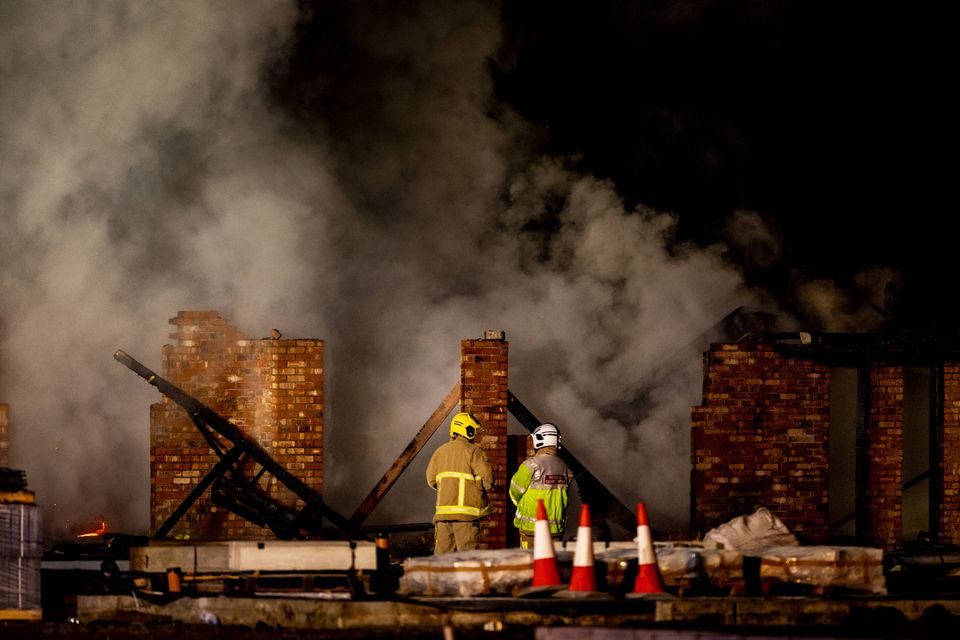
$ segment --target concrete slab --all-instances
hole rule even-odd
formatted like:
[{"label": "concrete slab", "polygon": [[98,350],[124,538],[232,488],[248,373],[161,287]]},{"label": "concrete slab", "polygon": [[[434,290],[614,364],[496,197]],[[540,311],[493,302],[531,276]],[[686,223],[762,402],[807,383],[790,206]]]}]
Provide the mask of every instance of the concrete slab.
[{"label": "concrete slab", "polygon": [[495,598],[404,600],[334,601],[292,597],[184,597],[164,605],[153,604],[131,596],[104,595],[100,596],[77,596],[77,613],[82,622],[128,620],[132,617],[197,624],[212,616],[221,624],[255,626],[259,623],[276,627],[314,629],[377,629],[462,627],[482,628],[486,625],[546,627],[564,626],[597,628],[691,626],[702,628],[828,628],[895,615],[897,620],[916,620],[938,610],[945,615],[960,616],[960,600],[868,598],[860,599],[790,598],[682,598],[647,600],[595,600]]},{"label": "concrete slab", "polygon": [[161,573],[172,567],[179,567],[183,572],[196,574],[205,573],[270,571],[295,572],[326,571],[374,571],[377,565],[375,543],[367,541],[288,541],[269,540],[261,541],[186,542],[176,541],[151,542],[148,546],[130,548],[130,571]]}]

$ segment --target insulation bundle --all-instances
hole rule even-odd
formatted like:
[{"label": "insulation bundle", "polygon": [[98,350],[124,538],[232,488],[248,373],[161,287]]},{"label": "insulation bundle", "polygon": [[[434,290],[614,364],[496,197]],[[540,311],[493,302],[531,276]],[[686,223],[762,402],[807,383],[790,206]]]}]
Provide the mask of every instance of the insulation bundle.
[{"label": "insulation bundle", "polygon": [[38,506],[32,503],[3,501],[3,495],[0,493],[0,609],[33,610],[41,610],[41,589],[42,529],[41,512]]},{"label": "insulation bundle", "polygon": [[435,556],[408,558],[404,564],[404,573],[400,580],[400,593],[417,595],[471,597],[480,595],[501,594],[510,594],[513,590],[529,586],[533,577],[533,557],[530,550],[518,549],[480,550],[453,552]]}]

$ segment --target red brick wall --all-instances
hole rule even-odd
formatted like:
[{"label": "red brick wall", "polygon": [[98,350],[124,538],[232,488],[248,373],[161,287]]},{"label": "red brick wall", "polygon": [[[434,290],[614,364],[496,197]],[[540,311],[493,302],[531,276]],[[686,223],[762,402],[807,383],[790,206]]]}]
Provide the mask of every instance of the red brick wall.
[{"label": "red brick wall", "polygon": [[903,368],[898,366],[885,366],[877,363],[870,370],[870,406],[867,424],[867,513],[870,544],[892,549],[902,541],[903,428]]},{"label": "red brick wall", "polygon": [[9,405],[0,402],[0,467],[9,467],[9,461]]},{"label": "red brick wall", "polygon": [[486,332],[484,339],[466,340],[461,341],[461,397],[460,402],[462,410],[473,414],[480,420],[483,428],[477,441],[484,448],[494,469],[495,485],[490,495],[493,513],[484,520],[481,529],[481,548],[505,548],[507,544],[507,517],[509,501],[507,494],[507,401],[508,379],[508,341],[495,337],[503,332]]},{"label": "red brick wall", "polygon": [[946,544],[960,544],[960,363],[946,363],[943,369],[944,386],[943,426],[939,451],[939,460],[931,460],[932,472],[940,473],[941,482],[939,499],[940,509],[938,521],[939,531],[939,542]]},{"label": "red brick wall", "polygon": [[[232,422],[263,447],[279,463],[320,494],[323,489],[323,341],[314,339],[247,338],[214,311],[182,311],[173,319],[175,344],[162,347],[163,377]],[[151,529],[159,528],[219,459],[181,407],[165,397],[151,408]],[[174,536],[188,535],[194,539],[251,539],[272,537],[272,533],[210,503],[208,490],[188,511],[169,535]],[[303,507],[285,487],[275,482],[271,486],[259,485],[285,504],[298,509]]]},{"label": "red brick wall", "polygon": [[759,506],[766,506],[783,520],[785,525],[803,541],[817,543],[825,541],[828,525],[828,453],[830,368],[815,362],[782,357],[769,345],[743,344],[714,344],[705,355],[703,404],[692,410],[692,527],[702,532],[740,515],[751,513]]}]

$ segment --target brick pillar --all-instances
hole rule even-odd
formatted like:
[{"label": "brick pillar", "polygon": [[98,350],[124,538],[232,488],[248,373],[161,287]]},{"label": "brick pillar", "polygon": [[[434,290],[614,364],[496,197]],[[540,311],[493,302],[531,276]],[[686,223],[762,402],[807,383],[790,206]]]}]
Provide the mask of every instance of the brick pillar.
[{"label": "brick pillar", "polygon": [[[178,344],[163,346],[163,377],[237,426],[286,469],[316,491],[322,492],[323,385],[323,341],[312,339],[248,339],[214,311],[184,311],[169,321],[177,328],[171,336]],[[161,402],[151,406],[151,527],[155,531],[184,500],[192,489],[219,460],[181,406],[164,397]],[[269,529],[259,527],[211,503],[208,490],[186,513],[169,535],[188,535],[194,539],[253,539],[273,537]],[[261,480],[257,487],[286,506],[298,509],[303,506],[281,483]],[[248,473],[261,467],[250,463],[245,469]]]},{"label": "brick pillar", "polygon": [[830,368],[816,362],[780,354],[769,344],[714,344],[704,357],[703,404],[692,409],[691,438],[693,468],[691,486],[691,523],[694,528],[704,531],[762,506],[768,507],[801,539],[815,543],[825,541],[828,529],[828,453]]},{"label": "brick pillar", "polygon": [[508,379],[508,345],[503,331],[486,331],[483,339],[461,340],[460,402],[462,410],[471,413],[479,419],[483,428],[477,442],[486,452],[494,470],[494,487],[489,496],[493,513],[484,520],[481,529],[481,548],[499,549],[507,546],[507,517],[509,501],[507,494],[507,401]]},{"label": "brick pillar", "polygon": [[867,485],[866,490],[869,536],[871,543],[891,550],[902,542],[903,428],[903,368],[898,366],[885,366],[878,363],[870,369],[870,406],[867,430]]},{"label": "brick pillar", "polygon": [[9,405],[0,402],[0,467],[10,467],[9,457]]},{"label": "brick pillar", "polygon": [[943,410],[943,426],[940,435],[939,459],[931,462],[931,472],[940,474],[940,494],[938,498],[940,506],[938,522],[938,542],[945,544],[960,544],[960,362],[947,362],[943,368],[944,387]]}]

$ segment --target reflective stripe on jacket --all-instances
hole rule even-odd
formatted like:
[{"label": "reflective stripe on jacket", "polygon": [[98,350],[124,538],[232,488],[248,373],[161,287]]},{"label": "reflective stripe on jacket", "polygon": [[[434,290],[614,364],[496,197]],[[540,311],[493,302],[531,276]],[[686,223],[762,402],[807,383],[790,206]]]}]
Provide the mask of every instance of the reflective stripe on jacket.
[{"label": "reflective stripe on jacket", "polygon": [[463,438],[457,436],[437,449],[431,458],[426,471],[427,484],[438,491],[434,521],[463,521],[476,520],[489,514],[491,510],[486,493],[493,487],[493,470],[486,455],[481,447]]},{"label": "reflective stripe on jacket", "polygon": [[554,454],[556,448],[548,447],[541,450],[523,462],[511,479],[509,494],[512,502],[517,508],[513,524],[520,531],[531,532],[535,529],[537,501],[543,499],[551,534],[563,534],[565,530],[565,519],[568,500],[568,491],[572,478],[572,474],[564,461]]}]

